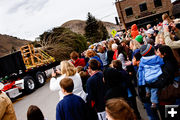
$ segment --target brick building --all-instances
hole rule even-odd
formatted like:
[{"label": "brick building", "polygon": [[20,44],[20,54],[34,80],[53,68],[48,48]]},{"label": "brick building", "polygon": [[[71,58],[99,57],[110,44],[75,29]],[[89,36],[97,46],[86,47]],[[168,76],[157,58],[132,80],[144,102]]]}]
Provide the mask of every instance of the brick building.
[{"label": "brick building", "polygon": [[163,13],[167,13],[171,15],[172,6],[171,1],[172,0],[116,0],[116,7],[119,17],[120,21],[120,25],[123,30],[125,28],[124,25],[125,24],[127,28],[130,28],[131,25],[136,24],[139,26],[137,27],[145,27],[148,23],[152,24],[156,24],[162,21],[162,17],[161,17]]}]

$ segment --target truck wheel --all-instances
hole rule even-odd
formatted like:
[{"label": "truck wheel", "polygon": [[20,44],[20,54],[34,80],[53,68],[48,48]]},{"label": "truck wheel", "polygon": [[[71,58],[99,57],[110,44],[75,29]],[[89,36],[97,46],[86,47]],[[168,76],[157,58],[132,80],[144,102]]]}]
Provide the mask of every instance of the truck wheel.
[{"label": "truck wheel", "polygon": [[27,94],[32,93],[35,89],[35,83],[33,77],[29,76],[26,76],[22,79],[24,79],[24,87],[25,91]]},{"label": "truck wheel", "polygon": [[43,86],[45,83],[45,77],[43,73],[41,72],[37,72],[36,75],[36,82],[39,87]]}]

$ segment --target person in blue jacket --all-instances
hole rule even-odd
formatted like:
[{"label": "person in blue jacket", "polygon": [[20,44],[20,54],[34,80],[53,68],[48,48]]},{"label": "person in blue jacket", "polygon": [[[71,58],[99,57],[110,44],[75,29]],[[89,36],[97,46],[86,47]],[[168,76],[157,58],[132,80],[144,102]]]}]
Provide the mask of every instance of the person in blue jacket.
[{"label": "person in blue jacket", "polygon": [[88,112],[87,107],[83,99],[80,97],[73,94],[72,93],[74,87],[73,80],[70,78],[65,78],[61,80],[60,85],[62,89],[63,94],[65,95],[63,99],[57,104],[56,111],[56,120],[88,120]]},{"label": "person in blue jacket", "polygon": [[[88,57],[90,62],[91,59],[94,59],[98,61],[98,68],[99,70],[103,70],[103,63],[99,57],[97,56],[95,51],[91,49],[88,49],[86,52],[86,57]],[[88,62],[85,67],[85,70],[88,68],[89,64]]]},{"label": "person in blue jacket", "polygon": [[[146,98],[146,95],[145,86],[138,86],[138,97],[143,104],[147,114],[148,115],[148,119],[151,120],[158,120],[160,119],[158,114],[157,109],[151,109],[151,104],[152,104],[150,100],[150,98]],[[141,57],[142,57],[140,53],[141,52],[139,52],[135,54],[132,60],[133,66],[137,66],[137,70],[138,70]],[[138,72],[136,77],[137,77],[138,80]],[[159,109],[159,106],[158,107]]]},{"label": "person in blue jacket", "polygon": [[[155,55],[155,50],[153,46],[149,44],[141,46],[140,51],[142,58],[141,57],[138,71],[138,85],[141,86],[152,83],[158,80],[158,78],[162,73],[161,66],[164,64],[163,59],[158,56]],[[158,94],[157,96],[158,89],[156,88],[152,88],[146,87],[146,97],[150,97],[151,99],[152,105],[151,107],[155,109],[158,102]]]}]

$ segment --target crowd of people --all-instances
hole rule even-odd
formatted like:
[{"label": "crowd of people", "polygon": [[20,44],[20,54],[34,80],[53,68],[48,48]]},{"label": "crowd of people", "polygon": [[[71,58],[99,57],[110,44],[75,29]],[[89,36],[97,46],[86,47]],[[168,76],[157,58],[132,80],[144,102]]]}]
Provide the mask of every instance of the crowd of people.
[{"label": "crowd of people", "polygon": [[[112,38],[90,45],[87,50],[80,54],[74,51],[70,55],[70,60],[61,61],[60,65],[60,69],[53,70],[49,88],[53,91],[59,91],[59,102],[56,108],[56,120],[131,120],[141,120],[141,116],[137,106],[136,98],[138,98],[143,104],[149,120],[165,120],[165,105],[171,105],[180,104],[180,61],[180,20],[171,20],[167,14],[162,15],[163,22],[153,26],[149,23],[146,28],[138,28],[136,24],[132,25],[130,29],[126,32],[120,31]],[[36,106],[30,106],[27,113],[28,120],[44,120],[44,117],[40,109]],[[0,113],[0,119],[5,120],[6,116]],[[5,96],[1,91],[0,96]],[[34,116],[39,117],[40,118],[35,118]],[[14,111],[10,113],[14,114]]]},{"label": "crowd of people", "polygon": [[[57,70],[58,71],[51,76],[55,77],[58,72],[62,75],[58,78],[51,78],[50,85],[50,89],[53,90],[55,85],[57,85],[65,78],[71,78],[74,84],[74,88],[71,93],[80,97],[86,104],[86,110],[82,110],[84,115],[89,115],[87,119],[96,120],[94,119],[102,120],[106,120],[107,117],[110,120],[116,120],[121,119],[125,120],[129,119],[136,120],[136,119],[140,120],[141,116],[137,107],[136,96],[140,99],[143,104],[148,116],[150,120],[165,119],[165,105],[180,104],[180,88],[178,87],[180,78],[180,59],[179,55],[180,45],[180,21],[170,19],[167,13],[162,15],[163,22],[155,26],[147,25],[147,28],[138,28],[136,24],[132,25],[131,29],[126,32],[121,31],[117,33],[115,37],[90,45],[88,49],[79,55],[78,53],[74,51],[70,55],[70,60],[64,61],[61,62],[61,71]],[[79,108],[72,105],[72,107],[68,109],[63,109],[56,111],[57,120],[67,118],[68,120],[69,116],[74,116],[74,118],[82,119],[86,116],[81,117],[73,111]],[[80,77],[74,78],[76,74],[69,75],[73,70]],[[70,65],[62,67],[65,61]],[[60,85],[58,90],[62,92],[64,88],[60,87]],[[60,95],[60,99],[65,95]],[[66,68],[66,72],[62,71]],[[59,104],[63,103],[60,100]],[[63,110],[64,115],[61,114]],[[70,104],[76,104],[75,102]],[[160,116],[158,113],[159,110]]]}]

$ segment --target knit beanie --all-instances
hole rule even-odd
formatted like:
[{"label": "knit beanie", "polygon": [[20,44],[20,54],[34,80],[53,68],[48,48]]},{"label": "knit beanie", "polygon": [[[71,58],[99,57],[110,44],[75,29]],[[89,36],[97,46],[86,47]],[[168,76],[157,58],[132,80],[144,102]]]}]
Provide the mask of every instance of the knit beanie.
[{"label": "knit beanie", "polygon": [[140,52],[142,56],[150,56],[155,55],[154,47],[152,45],[148,44],[146,45],[141,46],[140,51]]},{"label": "knit beanie", "polygon": [[140,43],[144,42],[143,41],[143,39],[142,35],[137,35],[135,39],[137,41]]}]

